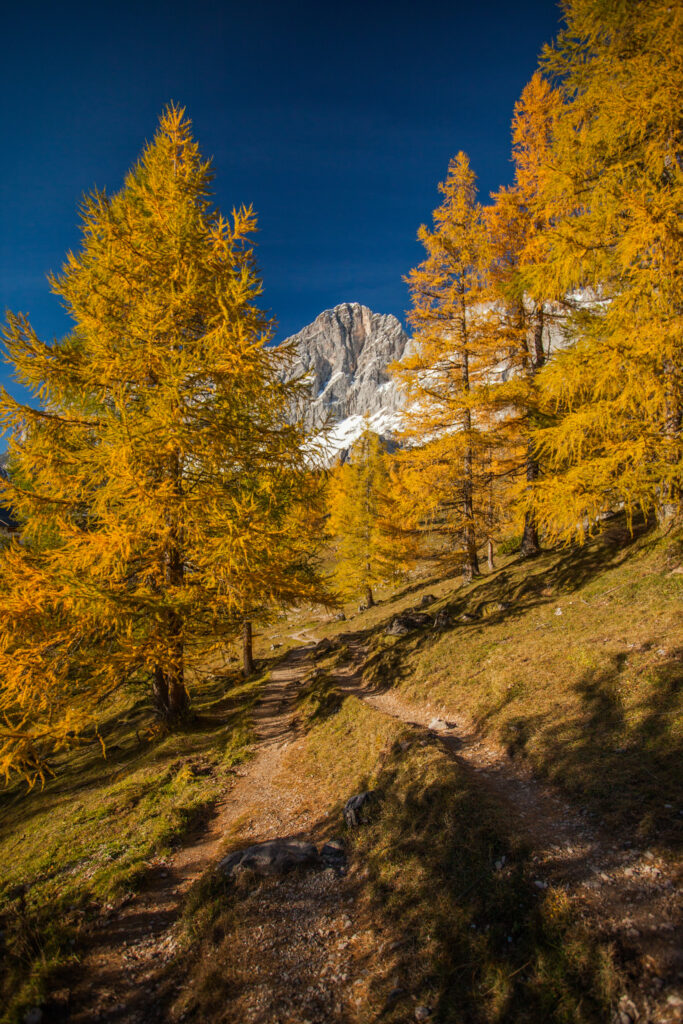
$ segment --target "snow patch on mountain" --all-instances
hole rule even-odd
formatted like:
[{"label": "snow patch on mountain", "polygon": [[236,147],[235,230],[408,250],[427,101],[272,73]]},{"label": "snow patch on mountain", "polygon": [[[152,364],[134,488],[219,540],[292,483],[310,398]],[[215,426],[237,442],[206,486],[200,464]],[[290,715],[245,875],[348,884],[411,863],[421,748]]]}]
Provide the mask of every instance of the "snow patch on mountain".
[{"label": "snow patch on mountain", "polygon": [[309,420],[313,425],[331,424],[325,444],[329,457],[348,449],[367,427],[385,437],[390,437],[398,428],[403,397],[388,370],[389,365],[402,359],[411,341],[395,316],[375,313],[362,304],[346,302],[323,312],[310,324],[284,342],[294,346],[297,356],[290,372],[293,377],[304,375],[310,380]]}]

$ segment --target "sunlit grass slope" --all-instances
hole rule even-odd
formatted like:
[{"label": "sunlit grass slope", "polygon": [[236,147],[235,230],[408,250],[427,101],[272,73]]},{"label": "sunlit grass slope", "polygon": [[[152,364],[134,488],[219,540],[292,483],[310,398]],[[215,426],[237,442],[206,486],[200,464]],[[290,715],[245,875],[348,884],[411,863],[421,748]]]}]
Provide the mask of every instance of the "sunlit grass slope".
[{"label": "sunlit grass slope", "polygon": [[196,718],[182,731],[166,736],[156,733],[148,708],[119,701],[102,727],[108,755],[103,760],[99,742],[80,748],[54,763],[55,777],[29,794],[20,783],[0,794],[0,861],[3,865],[0,898],[3,944],[0,998],[2,1021],[21,1019],[20,1009],[40,1003],[46,990],[77,948],[82,931],[109,906],[135,890],[155,859],[162,857],[201,821],[230,780],[229,769],[248,754],[251,735],[248,713],[259,685],[259,679],[242,685],[233,680],[215,679],[198,687],[196,694]]},{"label": "sunlit grass slope", "polygon": [[683,547],[680,538],[644,531],[634,540],[618,520],[602,536],[585,546],[546,553],[531,561],[507,559],[500,569],[465,588],[446,584],[418,589],[400,602],[415,605],[427,589],[438,598],[428,611],[448,610],[452,625],[443,632],[414,632],[405,637],[386,637],[383,628],[389,608],[375,609],[366,679],[377,686],[397,687],[413,701],[428,702],[448,716],[470,719],[481,731],[503,743],[511,754],[528,759],[538,773],[551,779],[609,826],[634,828],[641,836],[666,844],[679,837],[683,819],[679,813],[683,735]]}]

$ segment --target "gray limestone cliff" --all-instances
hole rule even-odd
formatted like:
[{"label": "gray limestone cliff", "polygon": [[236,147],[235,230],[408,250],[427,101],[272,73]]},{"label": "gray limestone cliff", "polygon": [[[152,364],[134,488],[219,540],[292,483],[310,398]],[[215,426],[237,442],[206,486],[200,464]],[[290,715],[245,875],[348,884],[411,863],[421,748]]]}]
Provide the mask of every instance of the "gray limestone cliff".
[{"label": "gray limestone cliff", "polygon": [[395,316],[373,313],[369,308],[358,303],[344,303],[323,312],[310,324],[286,341],[295,344],[298,357],[292,369],[293,375],[308,374],[311,381],[311,416],[313,422],[321,423],[327,418],[337,422],[353,417],[367,415],[372,417],[379,413],[390,413],[398,408],[400,401],[397,389],[388,372],[388,365],[402,357],[410,340]]}]

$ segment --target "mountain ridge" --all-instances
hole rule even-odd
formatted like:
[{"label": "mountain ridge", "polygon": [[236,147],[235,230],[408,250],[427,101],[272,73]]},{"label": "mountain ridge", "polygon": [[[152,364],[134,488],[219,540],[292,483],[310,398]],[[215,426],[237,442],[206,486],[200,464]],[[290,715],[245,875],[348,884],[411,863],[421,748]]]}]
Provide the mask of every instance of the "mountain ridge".
[{"label": "mountain ridge", "polygon": [[411,340],[394,314],[379,314],[359,302],[344,302],[322,312],[309,324],[285,340],[282,345],[292,345],[298,353],[288,375],[295,378],[304,375],[310,378],[311,400],[308,415],[315,426],[330,425],[328,444],[331,452],[345,450],[359,437],[367,425],[383,436],[389,437],[398,426],[403,398],[388,370],[389,364],[401,360],[409,349]]}]

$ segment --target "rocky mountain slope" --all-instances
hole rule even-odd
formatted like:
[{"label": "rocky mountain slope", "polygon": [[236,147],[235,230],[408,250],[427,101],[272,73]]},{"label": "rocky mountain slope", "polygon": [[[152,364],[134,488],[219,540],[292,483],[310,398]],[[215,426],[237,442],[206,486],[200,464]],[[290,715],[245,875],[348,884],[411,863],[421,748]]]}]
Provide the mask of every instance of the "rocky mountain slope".
[{"label": "rocky mountain slope", "polygon": [[369,308],[358,303],[343,303],[331,309],[324,311],[310,324],[286,341],[295,345],[299,355],[292,371],[296,376],[307,372],[311,381],[311,418],[318,425],[327,420],[334,424],[330,438],[331,448],[338,450],[346,448],[361,434],[367,417],[373,430],[383,435],[390,435],[397,426],[401,397],[388,371],[388,366],[403,357],[410,340],[395,316],[374,313]]},{"label": "rocky mountain slope", "polygon": [[[387,368],[411,352],[413,343],[395,316],[379,314],[356,302],[340,304],[323,312],[310,324],[283,342],[293,344],[299,355],[290,372],[294,378],[306,373],[310,380],[310,418],[314,425],[331,424],[328,437],[330,459],[351,446],[367,426],[389,441],[399,428],[404,398]],[[557,305],[546,309],[543,344],[547,355],[566,345],[564,327],[569,306],[579,307],[595,301],[594,293],[577,292],[569,296],[564,306]],[[506,381],[510,372],[508,359],[503,359],[491,372],[491,382]]]}]

